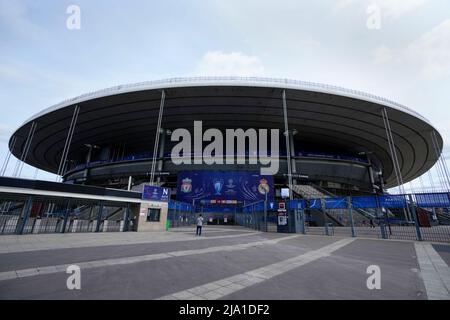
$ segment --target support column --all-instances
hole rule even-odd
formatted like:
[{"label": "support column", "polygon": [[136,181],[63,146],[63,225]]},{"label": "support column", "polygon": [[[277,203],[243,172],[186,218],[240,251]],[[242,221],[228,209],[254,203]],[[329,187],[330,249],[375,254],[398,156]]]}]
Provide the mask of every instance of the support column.
[{"label": "support column", "polygon": [[289,137],[288,116],[287,109],[286,94],[286,90],[283,90],[282,95],[283,104],[284,124],[284,129],[285,140],[287,152],[287,161],[288,177],[289,195],[289,199],[292,200],[293,198],[293,190],[292,185],[293,187],[292,179],[291,158],[291,151]]},{"label": "support column", "polygon": [[68,219],[69,217],[70,212],[70,208],[71,202],[69,198],[67,201],[67,204],[65,212],[64,220],[62,228],[61,233],[65,233]]},{"label": "support column", "polygon": [[[392,131],[390,126],[389,119],[386,108],[383,108],[381,111],[387,138],[389,146],[390,151],[391,159],[393,163],[394,170],[399,188],[401,194],[405,194],[403,179],[401,174],[401,170],[399,164],[395,142],[393,138]],[[410,221],[412,220],[409,214],[409,209],[404,210],[405,221]]]},{"label": "support column", "polygon": [[37,126],[36,122],[32,122],[28,135],[23,148],[22,151],[20,159],[18,159],[13,173],[13,177],[17,177],[20,176],[21,171],[23,167],[23,165],[28,155],[31,144],[34,137],[35,131]]},{"label": "support column", "polygon": [[[296,133],[296,131],[294,129],[289,136],[290,151],[291,157],[291,170],[293,174],[297,174],[297,170],[295,158],[295,153],[294,136]],[[292,183],[296,185],[297,184],[297,180],[298,179],[294,178],[292,179]]]},{"label": "support column", "polygon": [[[158,158],[159,158],[157,167],[157,171],[160,173],[162,172],[164,161],[164,154],[165,146],[166,134],[167,130],[163,129],[161,129],[161,135],[160,139],[159,148]],[[158,182],[162,181],[161,180],[161,175],[159,175],[157,179]]]},{"label": "support column", "polygon": [[88,145],[89,150],[88,151],[86,156],[85,169],[83,173],[83,180],[86,181],[87,181],[89,174],[89,163],[91,162],[93,147],[93,145]]},{"label": "support column", "polygon": [[18,229],[17,230],[17,234],[23,234],[24,230],[30,215],[33,203],[33,198],[34,197],[30,196],[26,199],[28,200],[25,202],[23,210],[22,209],[21,219],[19,219],[19,224],[17,225]]},{"label": "support column", "polygon": [[422,236],[418,219],[417,214],[412,195],[410,195],[412,194],[408,195],[408,200],[414,220],[416,230],[417,240],[419,241],[423,241],[423,240]]},{"label": "support column", "polygon": [[99,232],[100,230],[100,226],[103,212],[103,208],[104,208],[102,201],[99,205],[99,211],[97,216],[97,220],[95,232]]},{"label": "support column", "polygon": [[5,175],[12,153],[11,150],[14,150],[16,144],[17,138],[16,136],[13,136],[11,140],[11,148],[8,148],[7,154],[6,156],[0,172],[0,175],[3,176]]},{"label": "support column", "polygon": [[74,111],[66,140],[63,151],[62,153],[60,162],[57,173],[57,179],[64,174],[64,170],[66,165],[66,162],[70,147],[73,135],[76,125],[79,113],[79,109],[80,109],[78,105],[76,105]]},{"label": "support column", "polygon": [[350,223],[351,227],[351,233],[352,237],[356,237],[355,227],[354,224],[353,215],[353,211],[351,197],[347,197],[347,202],[349,214]]},{"label": "support column", "polygon": [[152,162],[151,169],[150,180],[150,184],[153,185],[154,183],[154,179],[156,164],[156,159],[158,150],[159,142],[161,131],[161,125],[164,108],[165,98],[165,92],[166,91],[162,90],[159,113],[158,118],[157,126],[155,136],[155,141],[154,145]]}]

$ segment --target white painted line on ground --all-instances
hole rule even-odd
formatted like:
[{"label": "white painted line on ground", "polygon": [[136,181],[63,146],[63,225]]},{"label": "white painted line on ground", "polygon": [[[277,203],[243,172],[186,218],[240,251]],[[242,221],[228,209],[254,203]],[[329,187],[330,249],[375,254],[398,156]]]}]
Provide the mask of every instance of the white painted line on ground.
[{"label": "white painted line on ground", "polygon": [[250,243],[237,244],[222,246],[210,247],[201,249],[197,249],[178,251],[138,256],[109,259],[91,261],[77,262],[66,264],[52,266],[38,267],[26,269],[10,271],[0,272],[0,281],[41,275],[61,272],[65,272],[66,268],[70,265],[78,265],[82,270],[107,266],[123,265],[170,258],[184,256],[210,253],[214,252],[233,251],[245,250],[252,247],[275,244],[282,241],[299,237],[301,235],[292,235],[284,237],[268,240],[250,242]]},{"label": "white painted line on ground", "polygon": [[159,298],[159,300],[215,300],[272,278],[314,261],[323,257],[327,257],[333,252],[347,245],[355,240],[355,238],[349,238],[340,240],[331,244],[295,257],[272,264],[230,277],[219,280],[168,295]]},{"label": "white painted line on ground", "polygon": [[423,280],[429,300],[450,300],[450,268],[446,263],[434,249],[430,243],[415,243],[415,249]]}]

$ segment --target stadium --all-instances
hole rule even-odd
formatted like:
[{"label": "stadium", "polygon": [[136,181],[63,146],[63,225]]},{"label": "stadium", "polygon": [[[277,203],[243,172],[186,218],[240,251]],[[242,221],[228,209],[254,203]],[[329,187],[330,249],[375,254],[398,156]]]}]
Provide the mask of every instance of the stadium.
[{"label": "stadium", "polygon": [[[372,193],[374,185],[379,187],[378,191],[396,186],[397,181],[382,116],[382,110],[387,109],[392,133],[395,143],[401,175],[405,183],[421,175],[431,168],[437,160],[430,134],[437,131],[427,120],[415,112],[394,102],[359,92],[311,83],[273,79],[206,78],[178,79],[117,87],[97,92],[66,101],[41,112],[25,122],[13,135],[9,144],[12,152],[19,159],[22,155],[32,124],[37,123],[32,142],[25,162],[42,170],[57,174],[75,109],[80,108],[62,176],[65,183],[125,188],[131,175],[134,185],[149,181],[162,94],[165,93],[161,123],[160,147],[156,154],[158,182],[176,189],[177,173],[188,170],[224,170],[224,167],[204,166],[172,166],[170,155],[174,143],[170,141],[170,133],[178,128],[186,128],[192,132],[194,121],[203,121],[203,129],[214,128],[221,130],[237,128],[276,128],[285,131],[282,92],[286,91],[287,116],[290,133],[293,174],[298,174],[300,182],[304,180],[345,193],[360,192]],[[280,171],[274,178],[276,187],[286,185],[287,163],[286,144],[281,134],[280,139]],[[226,165],[225,171],[259,171],[259,167]],[[442,137],[437,133],[438,152],[442,151]]]},{"label": "stadium", "polygon": [[[171,189],[171,199],[196,206],[201,205],[203,210],[211,212],[229,212],[265,199],[280,201],[282,189],[290,188],[289,199],[309,199],[333,197],[384,195],[389,188],[400,186],[421,176],[436,164],[444,147],[442,137],[429,121],[411,109],[384,98],[362,92],[326,85],[285,79],[226,77],[198,77],[194,78],[176,78],[114,87],[73,98],[46,109],[29,119],[15,131],[9,142],[10,151],[15,157],[32,166],[61,176],[64,184],[92,186],[142,192],[144,185],[149,183]],[[263,165],[259,161],[257,151],[246,146],[245,151],[219,147],[208,157],[230,157],[238,161],[220,163],[208,161],[203,152],[208,143],[202,133],[209,129],[225,133],[229,130],[253,130],[259,134],[263,130],[279,130],[279,135],[271,138],[280,147],[269,155],[279,160],[277,173],[271,175],[260,174]],[[178,164],[172,151],[179,141],[172,136],[181,128],[193,136],[198,135],[195,124],[200,122],[203,140],[194,143],[189,155],[194,161]],[[348,225],[348,218],[333,209],[326,213],[334,225]],[[377,215],[363,210],[357,212],[361,219],[371,219]],[[412,220],[411,213],[404,214],[405,220]],[[326,224],[326,216],[318,224]],[[397,216],[395,210],[388,213]]]}]

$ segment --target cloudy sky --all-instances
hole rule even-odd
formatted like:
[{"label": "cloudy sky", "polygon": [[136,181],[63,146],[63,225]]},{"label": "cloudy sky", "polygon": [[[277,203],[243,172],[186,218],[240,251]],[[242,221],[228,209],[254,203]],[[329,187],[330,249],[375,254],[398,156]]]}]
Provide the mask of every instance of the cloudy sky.
[{"label": "cloudy sky", "polygon": [[[94,90],[115,85],[176,76],[209,75],[240,75],[282,77],[332,84],[381,95],[413,108],[434,123],[449,144],[450,136],[450,0],[321,0],[311,1],[289,0],[91,0],[0,0],[0,158],[2,162],[7,153],[6,143],[12,133],[23,121],[44,108],[71,97]],[[67,7],[77,5],[81,11],[81,28],[74,30],[67,29]],[[22,177],[34,177],[35,170],[25,167]],[[38,179],[53,179],[50,175],[39,171]],[[16,160],[10,162],[8,173],[12,172]]]}]

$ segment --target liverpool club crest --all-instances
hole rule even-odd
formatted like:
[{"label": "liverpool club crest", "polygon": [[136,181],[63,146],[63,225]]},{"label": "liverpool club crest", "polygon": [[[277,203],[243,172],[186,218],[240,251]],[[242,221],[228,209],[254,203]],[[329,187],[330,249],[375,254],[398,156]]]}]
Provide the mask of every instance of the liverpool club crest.
[{"label": "liverpool club crest", "polygon": [[188,178],[186,178],[182,180],[181,191],[184,193],[190,193],[192,190],[192,180]]}]

